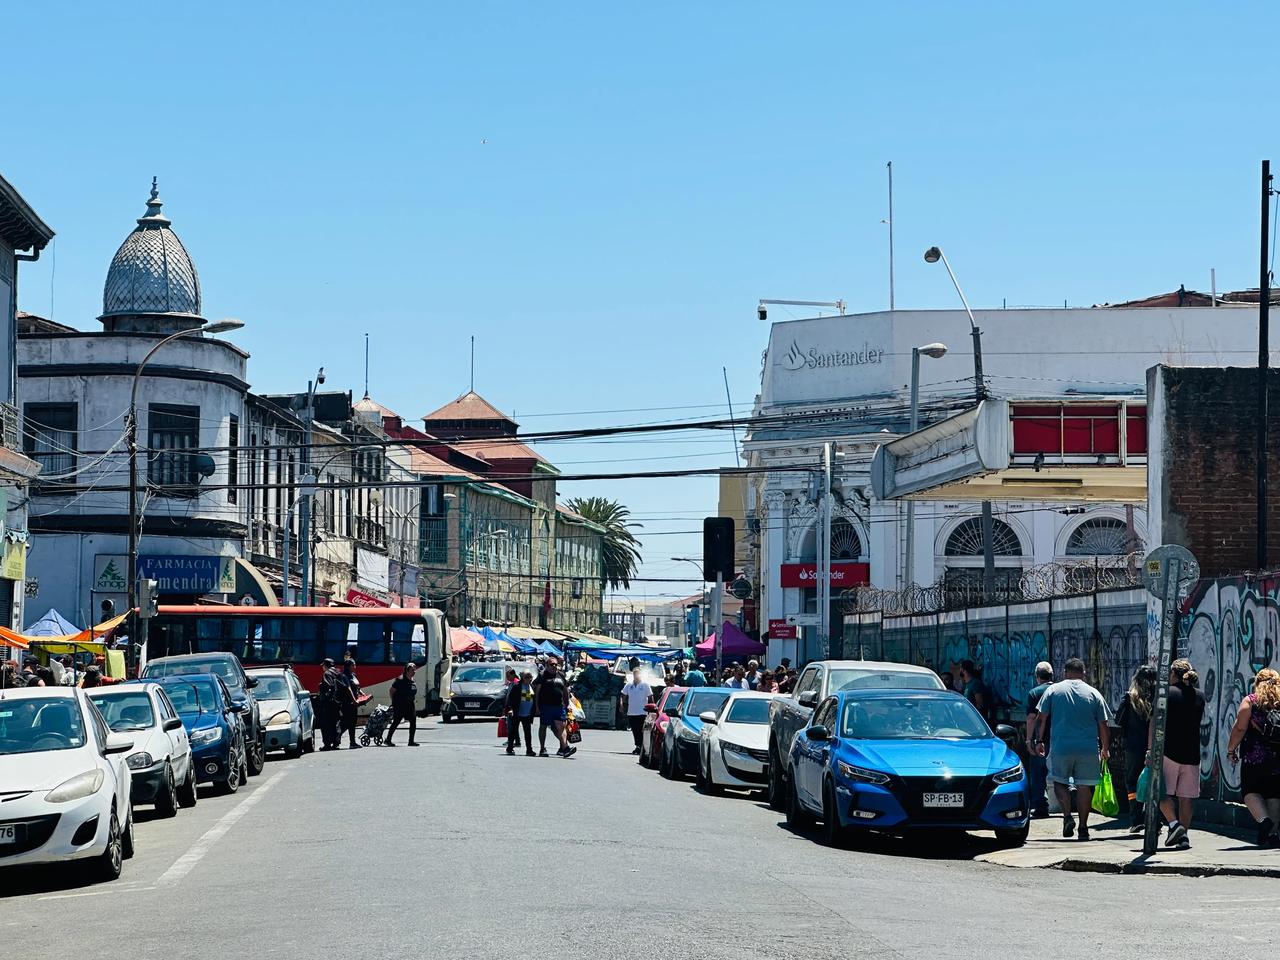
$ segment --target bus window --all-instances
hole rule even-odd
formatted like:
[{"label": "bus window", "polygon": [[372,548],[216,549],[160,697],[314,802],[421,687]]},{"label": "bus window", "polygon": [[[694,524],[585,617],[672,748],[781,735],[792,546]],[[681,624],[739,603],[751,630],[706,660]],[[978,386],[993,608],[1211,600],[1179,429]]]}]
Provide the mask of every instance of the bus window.
[{"label": "bus window", "polygon": [[358,663],[380,664],[388,661],[385,622],[381,620],[363,619],[352,623],[351,631],[355,636],[357,649],[355,655]]},{"label": "bus window", "polygon": [[319,624],[311,618],[297,617],[269,617],[255,623],[255,660],[262,663],[293,662],[311,663],[320,661],[318,633]]},{"label": "bus window", "polygon": [[425,648],[422,623],[404,619],[391,621],[391,663],[405,663],[411,660],[421,663],[425,655]]},{"label": "bus window", "polygon": [[242,633],[231,628],[231,621],[220,617],[202,617],[195,619],[195,642],[193,651],[198,653],[228,651],[245,660],[249,652],[248,643],[243,639],[235,639],[237,633]]}]

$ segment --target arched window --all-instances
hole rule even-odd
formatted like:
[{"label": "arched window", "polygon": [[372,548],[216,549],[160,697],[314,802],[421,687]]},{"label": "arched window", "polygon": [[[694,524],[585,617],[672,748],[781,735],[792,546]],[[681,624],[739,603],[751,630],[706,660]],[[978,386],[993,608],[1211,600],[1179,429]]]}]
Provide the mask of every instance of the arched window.
[{"label": "arched window", "polygon": [[863,549],[859,535],[851,522],[841,516],[832,521],[830,550],[832,561],[854,561],[860,559],[863,554]]},{"label": "arched window", "polygon": [[[982,522],[981,518],[971,518],[964,521],[953,530],[946,543],[944,553],[945,557],[981,557],[984,553]],[[998,519],[993,519],[993,554],[998,557],[1016,557],[1022,555],[1021,545],[1016,534],[1008,524]]]},{"label": "arched window", "polygon": [[1064,552],[1069,556],[1121,556],[1138,549],[1137,538],[1131,535],[1126,523],[1118,518],[1108,517],[1095,517],[1083,521],[1071,532]]}]

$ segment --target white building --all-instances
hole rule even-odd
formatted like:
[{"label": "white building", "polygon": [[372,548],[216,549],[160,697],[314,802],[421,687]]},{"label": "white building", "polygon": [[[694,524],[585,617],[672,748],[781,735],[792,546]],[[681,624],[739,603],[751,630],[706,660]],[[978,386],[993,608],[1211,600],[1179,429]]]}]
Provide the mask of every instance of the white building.
[{"label": "white building", "polygon": [[[984,562],[979,503],[930,499],[916,504],[914,569],[905,570],[905,502],[875,500],[869,470],[878,445],[908,432],[912,348],[940,342],[949,348],[942,358],[920,358],[921,426],[974,406],[974,370],[969,321],[961,310],[884,312],[773,323],[752,428],[743,444],[750,466],[771,468],[753,477],[747,505],[760,603],[759,626],[771,636],[770,663],[785,655],[801,661],[822,655],[815,627],[788,627],[788,614],[816,614],[820,468],[825,441],[834,445],[833,519],[831,531],[833,635],[840,632],[841,593],[861,583],[886,590],[939,584],[957,596],[981,581]],[[1025,570],[1045,563],[1086,560],[1106,565],[1139,548],[1145,535],[1144,481],[1103,491],[1082,488],[1078,504],[1037,502],[1032,492],[1038,482],[1053,482],[1052,466],[1096,461],[1116,466],[1118,477],[1145,476],[1145,369],[1159,362],[1192,365],[1246,365],[1256,362],[1256,306],[1156,308],[1022,309],[977,311],[989,396],[1012,400],[1012,437],[1027,429],[1061,441],[1037,456],[1021,458],[1027,474],[1015,497],[993,490],[995,597],[1008,596]]]},{"label": "white building", "polygon": [[153,183],[145,214],[117,250],[106,276],[101,331],[87,332],[29,317],[18,339],[19,393],[28,436],[38,438],[31,454],[42,463],[44,478],[31,496],[30,525],[36,536],[28,565],[40,588],[27,619],[34,619],[53,607],[80,625],[97,621],[107,600],[120,612],[126,605],[129,464],[124,445],[127,413],[138,367],[165,336],[189,330],[193,332],[164,346],[146,366],[137,382],[137,398],[141,524],[139,571],[159,581],[163,600],[174,602],[207,594],[232,599],[261,590],[260,578],[240,560],[246,530],[239,480],[241,465],[237,453],[246,392],[246,352],[225,341],[203,336],[199,279],[194,264],[172,229]]}]

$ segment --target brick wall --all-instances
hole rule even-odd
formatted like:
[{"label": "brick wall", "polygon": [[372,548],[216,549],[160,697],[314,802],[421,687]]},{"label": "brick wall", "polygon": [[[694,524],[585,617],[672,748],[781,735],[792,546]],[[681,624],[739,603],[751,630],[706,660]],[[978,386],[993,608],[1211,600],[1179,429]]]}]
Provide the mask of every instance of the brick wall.
[{"label": "brick wall", "polygon": [[[1159,516],[1151,518],[1161,524],[1161,542],[1184,545],[1199,559],[1202,577],[1218,577],[1256,569],[1256,448],[1257,370],[1249,368],[1185,368],[1160,366],[1148,372],[1149,408],[1159,416],[1159,446],[1152,445],[1151,482],[1159,484]],[[1273,427],[1268,450],[1269,471],[1268,550],[1272,567],[1280,560],[1280,432]],[[1280,422],[1280,370],[1269,371],[1270,423]]]}]

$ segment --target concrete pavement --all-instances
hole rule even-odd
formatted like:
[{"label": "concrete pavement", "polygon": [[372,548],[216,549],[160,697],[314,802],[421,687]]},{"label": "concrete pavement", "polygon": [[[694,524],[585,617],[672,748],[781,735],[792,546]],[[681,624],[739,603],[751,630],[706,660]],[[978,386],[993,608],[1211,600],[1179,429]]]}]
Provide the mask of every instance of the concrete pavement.
[{"label": "concrete pavement", "polygon": [[911,844],[885,838],[856,849],[832,849],[791,831],[755,796],[708,797],[636,766],[627,733],[586,730],[580,754],[572,760],[505,757],[490,723],[427,724],[421,748],[368,749],[275,761],[236,798],[207,798],[173,820],[138,823],[138,854],[119,883],[82,888],[62,873],[36,880],[0,873],[0,954],[17,958],[84,956],[138,960],[204,958],[505,958],[602,956],[612,960],[910,958],[1060,958],[1135,957],[1157,942],[1162,958],[1209,958],[1272,943],[1269,881],[1222,877],[1203,879],[1016,871],[979,861],[995,844],[966,837]]}]

